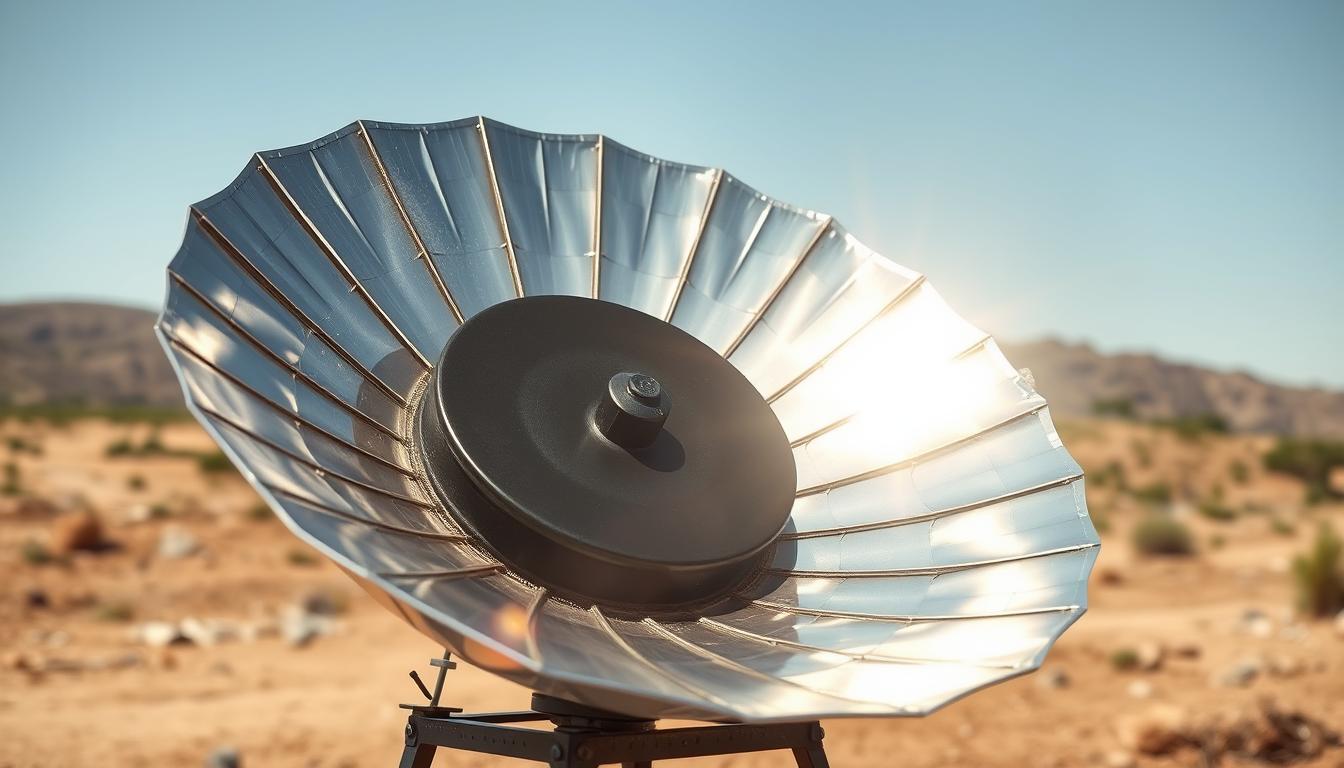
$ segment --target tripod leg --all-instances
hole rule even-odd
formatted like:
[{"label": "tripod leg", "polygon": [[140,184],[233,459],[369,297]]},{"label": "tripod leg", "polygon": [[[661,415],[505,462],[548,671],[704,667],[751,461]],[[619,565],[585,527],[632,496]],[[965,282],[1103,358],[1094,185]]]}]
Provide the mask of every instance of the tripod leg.
[{"label": "tripod leg", "polygon": [[437,747],[430,744],[418,744],[416,745],[407,745],[404,749],[398,768],[430,768]]},{"label": "tripod leg", "polygon": [[806,747],[794,747],[793,753],[798,768],[830,768],[822,743],[816,741],[813,745]]}]

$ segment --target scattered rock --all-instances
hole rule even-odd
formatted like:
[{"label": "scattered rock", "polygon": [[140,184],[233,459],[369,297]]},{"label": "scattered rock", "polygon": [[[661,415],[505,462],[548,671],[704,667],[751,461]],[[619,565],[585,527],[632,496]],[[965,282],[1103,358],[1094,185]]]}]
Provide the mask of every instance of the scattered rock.
[{"label": "scattered rock", "polygon": [[1271,637],[1274,632],[1274,621],[1260,609],[1250,608],[1244,611],[1238,625],[1240,630],[1254,637],[1263,639]]},{"label": "scattered rock", "polygon": [[104,549],[107,544],[102,525],[97,515],[90,511],[83,511],[63,515],[57,518],[52,530],[51,547],[53,553],[59,556],[67,555],[77,551],[98,551]]},{"label": "scattered rock", "polygon": [[1104,761],[1107,768],[1134,768],[1136,761],[1132,754],[1123,750],[1113,750],[1106,753],[1104,757]]},{"label": "scattered rock", "polygon": [[1105,586],[1117,586],[1123,584],[1125,579],[1122,573],[1116,568],[1099,568],[1096,574],[1096,578],[1098,583]]},{"label": "scattered rock", "polygon": [[1146,699],[1151,698],[1154,692],[1153,685],[1146,680],[1135,680],[1130,682],[1126,689],[1129,696],[1136,699]]},{"label": "scattered rock", "polygon": [[1259,675],[1263,665],[1257,660],[1247,659],[1236,663],[1215,674],[1213,680],[1215,685],[1226,687],[1246,687],[1252,684]]},{"label": "scattered rock", "polygon": [[236,627],[230,622],[214,619],[204,620],[190,617],[181,621],[178,626],[179,630],[184,637],[198,645],[209,646],[236,638],[238,634]]},{"label": "scattered rock", "polygon": [[240,752],[236,748],[227,746],[215,749],[207,758],[205,762],[205,768],[241,768],[242,760]]},{"label": "scattered rock", "polygon": [[238,637],[245,642],[253,642],[265,638],[274,637],[279,634],[279,626],[276,621],[269,619],[243,623],[237,627]]},{"label": "scattered rock", "polygon": [[1067,688],[1070,683],[1070,679],[1066,671],[1062,668],[1053,666],[1037,672],[1036,681],[1038,687],[1045,690],[1053,690]]},{"label": "scattered rock", "polygon": [[182,559],[196,554],[200,549],[200,545],[196,537],[186,530],[176,526],[169,526],[163,530],[160,536],[157,549],[158,558],[167,559]]},{"label": "scattered rock", "polygon": [[1296,657],[1287,655],[1272,656],[1267,666],[1270,674],[1279,677],[1287,678],[1294,677],[1305,671],[1305,666],[1301,660]]},{"label": "scattered rock", "polygon": [[344,613],[348,606],[348,602],[344,594],[326,589],[316,589],[305,594],[298,603],[298,609],[307,614],[318,616],[336,616]]},{"label": "scattered rock", "polygon": [[1202,653],[1202,648],[1198,644],[1191,642],[1187,642],[1176,645],[1172,650],[1172,655],[1177,658],[1194,660],[1201,657]]},{"label": "scattered rock", "polygon": [[1147,642],[1139,645],[1136,650],[1137,662],[1137,668],[1146,671],[1155,671],[1161,667],[1165,654],[1163,646],[1154,642]]},{"label": "scattered rock", "polygon": [[19,499],[14,507],[13,514],[17,517],[30,520],[37,519],[44,519],[57,515],[58,509],[52,502],[42,498],[30,496],[26,496]]},{"label": "scattered rock", "polygon": [[50,600],[46,592],[39,588],[34,587],[26,590],[24,594],[24,605],[30,609],[44,609],[50,607]]},{"label": "scattered rock", "polygon": [[318,637],[327,634],[331,631],[333,622],[327,617],[310,614],[299,611],[293,611],[288,613],[281,623],[280,630],[282,636],[289,645],[296,647],[304,647]]},{"label": "scattered rock", "polygon": [[135,633],[139,641],[152,647],[164,647],[174,644],[191,643],[190,639],[184,635],[175,623],[157,621],[143,623],[136,629]]},{"label": "scattered rock", "polygon": [[1116,732],[1121,745],[1131,752],[1147,755],[1161,755],[1169,753],[1188,743],[1186,713],[1180,708],[1170,705],[1154,705],[1143,713],[1119,718],[1116,725]]}]

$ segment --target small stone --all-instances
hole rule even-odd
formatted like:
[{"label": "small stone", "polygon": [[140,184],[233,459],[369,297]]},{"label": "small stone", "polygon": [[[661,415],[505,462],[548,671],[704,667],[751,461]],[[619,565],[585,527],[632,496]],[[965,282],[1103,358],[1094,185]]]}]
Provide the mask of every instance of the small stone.
[{"label": "small stone", "polygon": [[227,746],[215,749],[207,758],[205,762],[205,768],[241,768],[242,764],[241,754],[236,748]]},{"label": "small stone", "polygon": [[1044,690],[1054,690],[1066,688],[1070,685],[1070,679],[1067,673],[1063,668],[1057,667],[1050,667],[1037,672],[1036,681],[1038,687]]},{"label": "small stone", "polygon": [[30,609],[44,609],[50,607],[50,600],[46,592],[39,588],[34,587],[26,590],[24,594],[24,605]]},{"label": "small stone", "polygon": [[1172,655],[1177,658],[1194,660],[1201,657],[1202,653],[1202,648],[1198,644],[1191,642],[1186,642],[1174,646],[1172,650]]},{"label": "small stone", "polygon": [[182,559],[196,554],[200,549],[200,545],[197,539],[189,532],[177,526],[171,526],[164,529],[160,536],[157,549],[158,556],[163,559]]},{"label": "small stone", "polygon": [[168,647],[160,647],[154,649],[150,658],[150,662],[153,667],[162,670],[174,670],[177,666],[176,657]]},{"label": "small stone", "polygon": [[1124,583],[1125,579],[1122,573],[1118,570],[1114,568],[1102,568],[1097,571],[1097,580],[1099,584],[1106,586],[1118,586]]},{"label": "small stone", "polygon": [[1136,650],[1138,668],[1145,671],[1155,671],[1161,667],[1165,653],[1164,649],[1160,644],[1153,642],[1147,642],[1139,645]]},{"label": "small stone", "polygon": [[1293,656],[1283,655],[1271,657],[1268,665],[1269,673],[1277,677],[1290,678],[1301,674],[1305,668],[1301,660]]},{"label": "small stone", "polygon": [[1123,750],[1111,750],[1105,754],[1104,761],[1107,768],[1134,768],[1136,761],[1132,754]]},{"label": "small stone", "polygon": [[106,547],[103,528],[99,519],[94,513],[87,511],[64,514],[57,518],[52,530],[51,543],[52,552],[59,556],[67,555],[77,551],[98,551]]},{"label": "small stone", "polygon": [[1127,687],[1127,694],[1133,698],[1141,700],[1151,698],[1154,691],[1153,685],[1146,680],[1132,680]]},{"label": "small stone", "polygon": [[184,637],[197,645],[210,646],[232,639],[237,636],[237,630],[230,624],[220,620],[204,620],[190,617],[181,621],[179,625],[179,630]]},{"label": "small stone", "polygon": [[1274,621],[1260,609],[1251,608],[1244,611],[1240,620],[1239,625],[1242,631],[1256,638],[1265,639],[1271,637],[1274,633]]},{"label": "small stone", "polygon": [[174,644],[187,643],[191,641],[182,633],[176,624],[169,622],[147,622],[137,627],[136,634],[141,642],[152,647],[164,647]]},{"label": "small stone", "polygon": [[1153,706],[1141,714],[1125,716],[1118,719],[1116,726],[1117,736],[1121,744],[1129,751],[1147,755],[1163,755],[1175,750],[1187,741],[1185,712],[1178,707],[1158,704]]},{"label": "small stone", "polygon": [[149,504],[141,503],[137,503],[132,505],[128,508],[124,518],[126,523],[137,524],[144,523],[150,521],[153,516],[152,509]]},{"label": "small stone", "polygon": [[1244,660],[1226,668],[1214,676],[1213,681],[1216,685],[1226,687],[1246,687],[1252,684],[1260,673],[1262,664],[1255,660]]},{"label": "small stone", "polygon": [[347,600],[343,594],[335,591],[324,589],[316,589],[305,594],[298,603],[298,608],[304,613],[317,616],[335,616],[344,613],[347,608]]}]

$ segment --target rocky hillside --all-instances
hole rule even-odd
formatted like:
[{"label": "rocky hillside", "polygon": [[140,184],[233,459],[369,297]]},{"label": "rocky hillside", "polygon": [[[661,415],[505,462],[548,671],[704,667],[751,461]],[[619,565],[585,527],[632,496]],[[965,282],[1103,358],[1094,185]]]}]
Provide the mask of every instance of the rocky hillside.
[{"label": "rocky hillside", "polygon": [[1276,385],[1242,372],[1225,372],[1167,361],[1148,354],[1101,354],[1086,344],[1046,340],[1019,344],[1002,344],[1005,353],[1015,366],[1029,368],[1055,414],[1071,416],[1088,415],[1099,401],[1131,405],[1137,418],[1162,419],[1217,414],[1235,431],[1262,432],[1344,438],[1344,392]]},{"label": "rocky hillside", "polygon": [[0,403],[20,406],[56,403],[75,403],[93,406],[135,405],[170,406],[181,404],[181,395],[169,365],[151,330],[156,315],[144,309],[92,303],[47,302],[39,303],[0,304]]},{"label": "rocky hillside", "polygon": [[[1047,340],[1002,346],[1014,366],[1029,367],[1056,414],[1068,416],[1088,415],[1098,401],[1131,403],[1136,417],[1153,419],[1218,414],[1235,430],[1325,436],[1344,439],[1344,392],[1279,386],[1243,373],[1215,371],[1140,354],[1103,355],[1086,345]],[[177,406],[182,397],[170,368],[151,330],[155,314],[143,309],[101,304],[64,302],[0,305],[0,404],[81,403],[94,406],[113,405]]]}]

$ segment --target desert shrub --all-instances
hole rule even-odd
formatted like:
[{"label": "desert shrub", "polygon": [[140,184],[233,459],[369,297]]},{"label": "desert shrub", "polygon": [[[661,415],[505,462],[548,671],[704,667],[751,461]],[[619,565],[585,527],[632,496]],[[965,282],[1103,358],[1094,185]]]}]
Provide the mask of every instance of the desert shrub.
[{"label": "desert shrub", "polygon": [[143,475],[135,474],[127,477],[127,487],[133,491],[141,491],[145,489],[147,485],[147,482]]},{"label": "desert shrub", "polygon": [[1122,671],[1134,669],[1138,667],[1139,661],[1139,656],[1136,650],[1126,647],[1113,650],[1109,657],[1109,662],[1114,669]]},{"label": "desert shrub", "polygon": [[286,555],[287,562],[291,565],[299,567],[310,567],[314,566],[319,562],[317,557],[312,553],[306,550],[300,549],[290,549]]},{"label": "desert shrub", "polygon": [[1141,553],[1148,555],[1173,556],[1184,556],[1194,553],[1194,543],[1189,529],[1182,523],[1165,514],[1153,513],[1138,523],[1133,532],[1133,545]]},{"label": "desert shrub", "polygon": [[263,522],[273,519],[272,513],[269,507],[263,503],[258,503],[249,508],[247,515],[248,519],[259,522]]},{"label": "desert shrub", "polygon": [[1246,464],[1240,460],[1234,460],[1229,466],[1229,473],[1232,480],[1239,485],[1243,485],[1247,483],[1249,479],[1249,470]]},{"label": "desert shrub", "polygon": [[1344,569],[1341,562],[1341,554],[1344,544],[1328,523],[1322,522],[1310,550],[1294,559],[1292,568],[1299,610],[1306,614],[1319,617],[1332,616],[1344,609]]},{"label": "desert shrub", "polygon": [[197,461],[199,469],[206,474],[217,474],[227,472],[233,469],[233,465],[223,452],[215,451],[216,452],[203,453],[197,456]]},{"label": "desert shrub", "polygon": [[1095,400],[1092,404],[1092,413],[1097,416],[1117,418],[1131,420],[1135,418],[1136,414],[1133,401],[1128,398],[1107,398]]},{"label": "desert shrub", "polygon": [[98,604],[94,611],[94,617],[101,621],[122,623],[130,621],[134,616],[134,608],[130,603],[122,601],[112,601]]},{"label": "desert shrub", "polygon": [[16,463],[11,461],[5,464],[3,468],[3,472],[0,476],[0,496],[15,496],[19,495],[21,491],[20,478],[20,470]]},{"label": "desert shrub", "polygon": [[1295,526],[1291,523],[1276,515],[1270,519],[1270,527],[1272,532],[1281,536],[1291,536],[1295,534],[1296,530]]},{"label": "desert shrub", "polygon": [[29,539],[24,542],[21,548],[21,555],[23,559],[27,564],[36,566],[51,563],[54,559],[50,551],[45,545],[38,541],[33,539]]},{"label": "desert shrub", "polygon": [[1123,491],[1127,486],[1127,481],[1123,465],[1119,461],[1111,460],[1099,470],[1089,475],[1089,480],[1094,484],[1101,487],[1112,486]]},{"label": "desert shrub", "polygon": [[1229,522],[1233,520],[1237,517],[1236,511],[1230,507],[1213,500],[1207,500],[1200,503],[1198,507],[1198,512],[1204,517],[1208,519],[1220,522]]},{"label": "desert shrub", "polygon": [[1147,485],[1133,489],[1132,494],[1139,501],[1152,504],[1166,504],[1172,501],[1172,492],[1170,487],[1166,482],[1156,481]]},{"label": "desert shrub", "polygon": [[1140,467],[1147,468],[1151,466],[1152,462],[1151,451],[1146,443],[1140,440],[1136,439],[1131,441],[1130,446],[1131,450],[1135,456],[1136,460]]},{"label": "desert shrub", "polygon": [[1171,429],[1180,437],[1187,440],[1197,440],[1208,434],[1226,434],[1229,430],[1229,426],[1224,418],[1215,413],[1204,413],[1154,421],[1155,425]]},{"label": "desert shrub", "polygon": [[1333,470],[1344,465],[1344,442],[1284,437],[1263,457],[1267,469],[1299,478],[1306,484],[1308,501],[1320,501],[1329,498],[1340,498],[1340,494],[1330,487],[1329,479]]},{"label": "desert shrub", "polygon": [[172,516],[172,510],[167,504],[161,503],[156,503],[150,507],[149,512],[150,519],[161,520],[166,519]]},{"label": "desert shrub", "polygon": [[129,439],[121,438],[107,445],[104,451],[106,457],[113,458],[133,455],[135,452],[135,446]]},{"label": "desert shrub", "polygon": [[1226,544],[1226,538],[1220,534],[1215,534],[1210,537],[1208,541],[1210,548],[1217,550],[1223,548]]}]

